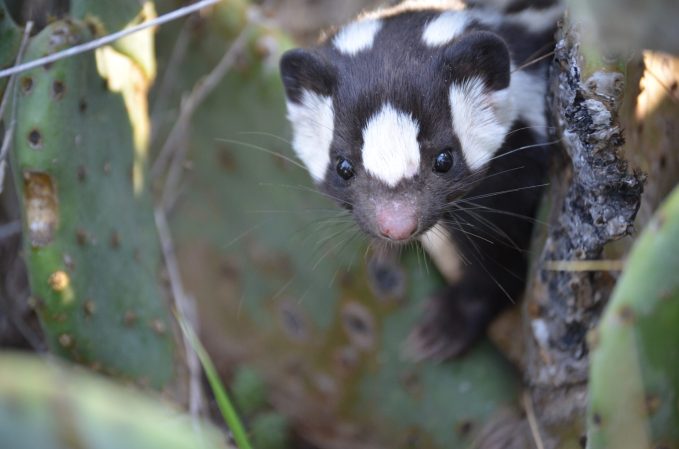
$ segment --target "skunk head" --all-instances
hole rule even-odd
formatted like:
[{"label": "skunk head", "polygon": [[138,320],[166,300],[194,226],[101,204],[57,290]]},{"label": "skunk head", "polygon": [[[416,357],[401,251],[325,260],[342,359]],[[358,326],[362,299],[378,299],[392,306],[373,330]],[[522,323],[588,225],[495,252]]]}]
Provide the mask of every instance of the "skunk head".
[{"label": "skunk head", "polygon": [[510,91],[510,56],[506,43],[495,33],[474,28],[473,24],[450,13],[423,11],[383,18],[367,18],[350,24],[316,48],[291,50],[283,56],[280,67],[287,98],[288,116],[293,129],[293,148],[318,186],[351,211],[360,227],[369,235],[390,241],[405,242],[425,232],[442,219],[451,201],[465,194],[502,145],[516,115]]}]

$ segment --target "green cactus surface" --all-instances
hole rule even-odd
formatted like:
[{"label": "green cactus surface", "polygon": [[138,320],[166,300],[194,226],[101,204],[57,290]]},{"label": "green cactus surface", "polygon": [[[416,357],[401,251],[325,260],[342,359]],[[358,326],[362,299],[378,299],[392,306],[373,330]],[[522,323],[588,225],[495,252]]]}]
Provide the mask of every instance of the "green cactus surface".
[{"label": "green cactus surface", "polygon": [[590,401],[588,417],[588,449],[679,448],[679,326],[679,276],[677,272],[679,265],[679,187],[675,190],[657,212],[635,244],[597,332],[590,340],[593,346],[590,385]]},{"label": "green cactus surface", "polygon": [[169,404],[130,388],[125,388],[92,375],[78,368],[68,367],[54,360],[47,360],[25,355],[3,353],[0,358],[0,448],[15,449],[110,449],[114,448],[135,449],[227,449],[224,435],[209,424],[191,418]]},{"label": "green cactus surface", "polygon": [[[292,163],[283,92],[277,69],[278,57],[289,44],[278,31],[258,28],[236,65],[196,113],[191,125],[187,166],[170,221],[187,290],[196,298],[201,318],[202,339],[223,374],[231,373],[243,364],[257,371],[265,383],[268,401],[286,420],[268,415],[257,422],[257,428],[284,429],[285,420],[304,439],[321,448],[469,448],[493,432],[496,417],[515,406],[520,384],[514,370],[490,344],[482,343],[463,360],[441,364],[408,362],[402,355],[403,343],[421,315],[426,298],[442,286],[442,281],[418,250],[408,251],[402,260],[378,261],[352,222],[330,201],[315,191],[305,170]],[[224,28],[224,17],[209,17],[200,29],[194,30],[185,58],[178,67],[160,67],[159,73],[174,71],[173,104],[212,68],[227,48],[217,30]],[[159,33],[159,61],[168,61],[177,31],[171,24]],[[173,123],[169,110],[159,123]],[[239,392],[245,383],[241,376],[236,386]],[[505,442],[509,435],[493,435]],[[279,438],[266,443],[278,447]],[[253,403],[262,403],[258,392]]]},{"label": "green cactus surface", "polygon": [[[167,297],[161,286],[161,259],[154,221],[151,197],[146,187],[146,143],[148,128],[145,105],[146,80],[125,57],[109,47],[98,51],[62,60],[20,75],[18,86],[17,122],[12,159],[15,180],[22,199],[24,249],[33,301],[52,351],[95,369],[159,389],[178,379],[180,355],[176,343],[178,333],[173,323]],[[54,22],[29,41],[25,59],[33,59],[91,39],[90,28],[83,22],[70,19]]]}]

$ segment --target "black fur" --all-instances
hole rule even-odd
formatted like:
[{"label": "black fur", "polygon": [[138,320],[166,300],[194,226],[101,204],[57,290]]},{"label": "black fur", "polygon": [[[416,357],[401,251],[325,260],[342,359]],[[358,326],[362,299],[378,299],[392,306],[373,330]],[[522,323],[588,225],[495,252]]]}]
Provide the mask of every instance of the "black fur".
[{"label": "black fur", "polygon": [[502,90],[510,85],[510,54],[506,44],[497,34],[486,31],[473,31],[458,39],[456,44],[448,47],[445,51],[445,72],[447,76],[447,81],[459,83],[471,77],[479,77],[483,79],[487,88],[493,90]]}]

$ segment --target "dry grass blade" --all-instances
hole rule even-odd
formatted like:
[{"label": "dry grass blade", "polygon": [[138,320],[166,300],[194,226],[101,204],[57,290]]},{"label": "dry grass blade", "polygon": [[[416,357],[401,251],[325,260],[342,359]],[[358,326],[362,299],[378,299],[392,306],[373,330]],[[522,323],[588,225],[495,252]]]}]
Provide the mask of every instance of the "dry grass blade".
[{"label": "dry grass blade", "polygon": [[558,260],[554,260],[552,261],[548,261],[545,265],[545,269],[551,271],[583,272],[588,271],[623,271],[625,264],[625,260],[586,260],[580,261]]},{"label": "dry grass blade", "polygon": [[211,387],[221,413],[225,421],[232,433],[235,442],[239,449],[252,449],[247,433],[222,383],[209,355],[188,323],[180,316],[176,316],[184,334],[189,341],[193,349],[197,353]]}]

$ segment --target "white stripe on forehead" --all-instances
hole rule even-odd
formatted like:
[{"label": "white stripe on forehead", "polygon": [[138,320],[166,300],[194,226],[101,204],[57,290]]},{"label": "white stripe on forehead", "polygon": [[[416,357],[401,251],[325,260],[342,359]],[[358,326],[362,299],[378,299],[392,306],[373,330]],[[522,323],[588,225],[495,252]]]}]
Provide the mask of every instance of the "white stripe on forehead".
[{"label": "white stripe on forehead", "polygon": [[372,48],[375,37],[382,27],[382,22],[379,20],[363,20],[351,23],[343,28],[333,39],[334,46],[341,52],[350,55],[354,55],[358,52]]},{"label": "white stripe on forehead", "polygon": [[376,114],[372,116],[363,130],[363,140],[362,157],[364,167],[369,174],[392,187],[396,186],[401,180],[411,178],[418,172],[420,161],[420,150],[417,138],[419,133],[419,124],[410,114],[396,110],[391,104],[387,103]]},{"label": "white stripe on forehead", "polygon": [[471,169],[479,169],[487,163],[501,146],[512,123],[516,116],[509,88],[493,92],[487,92],[483,81],[479,78],[471,78],[460,84],[452,83],[449,92],[449,98],[453,124],[453,128],[460,141],[461,147],[467,163]]},{"label": "white stripe on forehead", "polygon": [[308,90],[304,90],[299,103],[287,101],[288,117],[293,127],[293,148],[298,156],[306,166],[315,182],[323,181],[330,159],[330,147],[332,142],[334,129],[334,115],[332,98],[328,96],[323,96]]},{"label": "white stripe on forehead", "polygon": [[470,21],[470,17],[465,11],[450,11],[441,14],[436,18],[428,23],[425,27],[422,37],[423,42],[429,46],[433,47],[445,45],[457,37],[463,34]]}]

